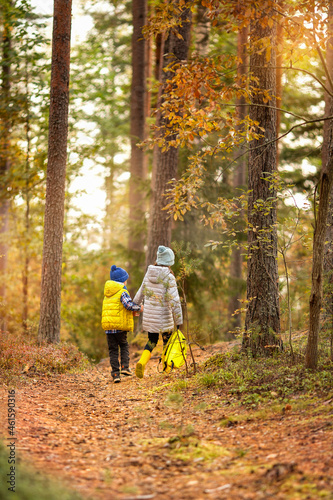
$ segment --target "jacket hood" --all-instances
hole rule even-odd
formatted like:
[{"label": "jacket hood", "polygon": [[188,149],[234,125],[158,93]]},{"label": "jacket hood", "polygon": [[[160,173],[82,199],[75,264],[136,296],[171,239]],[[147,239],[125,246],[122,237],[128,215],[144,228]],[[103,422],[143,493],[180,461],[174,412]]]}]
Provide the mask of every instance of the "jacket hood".
[{"label": "jacket hood", "polygon": [[104,289],[104,295],[107,297],[111,297],[117,293],[120,289],[125,289],[125,285],[122,283],[110,280],[106,281]]},{"label": "jacket hood", "polygon": [[147,272],[147,279],[152,283],[162,283],[163,281],[167,276],[171,274],[170,268],[151,265],[149,265]]}]

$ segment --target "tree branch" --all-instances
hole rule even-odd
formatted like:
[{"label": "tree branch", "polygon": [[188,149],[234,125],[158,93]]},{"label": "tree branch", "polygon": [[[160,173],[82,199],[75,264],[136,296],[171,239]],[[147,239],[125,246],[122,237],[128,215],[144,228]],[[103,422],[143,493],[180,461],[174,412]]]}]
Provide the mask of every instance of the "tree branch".
[{"label": "tree branch", "polygon": [[292,132],[295,128],[300,127],[305,125],[322,121],[331,120],[333,119],[333,115],[329,116],[318,119],[312,120],[306,120],[301,123],[295,125],[283,134],[276,138],[264,144],[261,144],[252,148],[248,148],[247,150],[232,161],[229,165],[230,166],[231,165],[238,160],[243,156],[249,152],[254,151],[258,149],[264,148],[278,141]]},{"label": "tree branch", "polygon": [[[319,78],[311,72],[307,70],[300,68],[292,66],[274,66],[274,69],[293,70],[302,72],[309,75],[310,76],[317,81],[326,92],[333,98],[333,92],[331,92]],[[251,67],[255,67],[257,66],[253,66]]]},{"label": "tree branch", "polygon": [[[333,84],[331,76],[321,50],[319,46],[316,41],[316,49],[319,55],[325,71],[325,73],[331,88],[333,91]],[[332,97],[332,95],[330,92],[330,96]]]},{"label": "tree branch", "polygon": [[302,120],[306,120],[307,119],[302,116],[298,115],[292,112],[279,107],[271,106],[263,104],[258,104],[247,103],[243,104],[222,104],[219,106],[224,107],[228,107],[226,106],[233,107],[243,107],[252,106],[261,107],[265,107],[269,109],[273,109],[294,116],[294,117]]}]

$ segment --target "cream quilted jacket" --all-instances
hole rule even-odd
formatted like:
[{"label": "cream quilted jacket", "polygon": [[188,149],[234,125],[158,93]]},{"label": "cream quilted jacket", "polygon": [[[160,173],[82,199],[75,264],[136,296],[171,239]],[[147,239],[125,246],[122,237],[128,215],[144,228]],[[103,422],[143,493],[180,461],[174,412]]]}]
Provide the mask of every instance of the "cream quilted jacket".
[{"label": "cream quilted jacket", "polygon": [[140,288],[133,299],[135,303],[140,304],[144,301],[143,322],[143,330],[154,333],[159,333],[173,331],[175,326],[183,324],[182,310],[176,282],[175,278],[168,267],[155,266],[150,265],[144,278]]}]

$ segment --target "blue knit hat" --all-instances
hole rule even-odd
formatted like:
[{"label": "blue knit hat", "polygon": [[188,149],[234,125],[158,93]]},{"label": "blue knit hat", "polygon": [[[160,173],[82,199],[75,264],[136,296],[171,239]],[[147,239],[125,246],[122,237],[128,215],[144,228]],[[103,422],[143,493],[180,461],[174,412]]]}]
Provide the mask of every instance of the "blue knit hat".
[{"label": "blue knit hat", "polygon": [[123,269],[119,267],[117,268],[116,264],[111,266],[110,275],[110,280],[118,282],[123,283],[129,278],[129,274]]},{"label": "blue knit hat", "polygon": [[173,265],[175,261],[175,257],[174,253],[171,248],[167,247],[161,245],[161,246],[158,247],[157,254],[157,258],[156,263],[159,265],[171,266]]}]

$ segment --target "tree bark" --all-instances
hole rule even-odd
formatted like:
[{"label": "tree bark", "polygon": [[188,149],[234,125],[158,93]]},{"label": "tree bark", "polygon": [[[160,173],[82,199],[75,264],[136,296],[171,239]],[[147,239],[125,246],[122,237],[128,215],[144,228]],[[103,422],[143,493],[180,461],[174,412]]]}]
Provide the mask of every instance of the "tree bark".
[{"label": "tree bark", "polygon": [[[332,120],[324,122],[322,157],[322,169],[319,187],[320,191],[319,198],[318,212],[315,223],[313,242],[312,283],[309,307],[310,314],[308,339],[305,358],[305,367],[315,369],[318,363],[318,343],[320,323],[320,317],[322,305],[323,283],[323,264],[325,260],[325,268],[327,275],[328,285],[328,293],[326,297],[326,303],[329,309],[332,307],[332,265],[333,261],[332,257],[333,235],[332,225],[333,219],[332,194],[333,184],[333,125]],[[328,14],[328,36],[326,58],[327,69],[332,77],[333,75],[333,2],[330,0]],[[328,116],[333,113],[333,100],[327,93],[325,96],[325,114]],[[324,246],[327,238],[328,244]],[[330,86],[329,82],[326,83]]]},{"label": "tree bark", "polygon": [[[326,230],[326,226],[329,204],[330,194],[333,182],[333,151],[330,149],[328,162],[322,168],[320,183],[320,192],[317,218],[315,226],[313,241],[312,283],[310,298],[310,305],[309,312],[310,316],[309,327],[309,332],[305,358],[305,364],[306,368],[316,369],[318,361],[318,344],[320,317],[322,302],[323,268],[324,251]],[[332,132],[332,127],[331,125],[330,137],[330,141],[333,141]]]},{"label": "tree bark", "polygon": [[[324,294],[323,298],[324,314],[326,329],[330,331],[331,341],[331,358],[333,359],[332,341],[333,339],[333,189],[331,189],[328,215],[327,219],[326,240],[324,259]],[[333,5],[331,1],[329,8],[328,15],[329,29],[329,33],[326,51],[326,61],[327,67],[332,79],[333,77],[333,29],[332,25],[333,15]],[[330,121],[324,121],[323,126],[322,164],[323,166],[328,160],[328,155],[329,151],[333,146],[330,142]],[[325,91],[325,116],[330,116],[333,112],[333,98]],[[325,83],[329,86],[329,82]]]},{"label": "tree bark", "polygon": [[131,117],[130,115],[131,127],[130,131],[131,137],[131,154],[129,194],[130,216],[129,247],[133,263],[137,260],[136,255],[144,252],[145,239],[144,228],[145,200],[144,181],[146,177],[146,155],[142,148],[137,147],[137,143],[145,140],[146,125],[147,101],[147,89],[146,85],[147,73],[147,42],[142,33],[142,29],[147,21],[147,0],[132,0],[133,27],[132,44],[132,74],[131,97]]},{"label": "tree bark", "polygon": [[[232,315],[236,310],[240,308],[240,301],[244,286],[244,281],[242,277],[243,261],[243,251],[239,242],[238,246],[232,248],[230,267],[230,298],[228,308],[230,317],[232,318],[231,324],[233,328],[241,328],[241,314]],[[237,71],[238,83],[241,87],[243,84],[243,78],[247,75],[248,57],[247,45],[248,33],[248,28],[244,27],[238,31],[237,56],[242,61],[238,66]],[[235,152],[236,162],[236,166],[233,178],[233,187],[236,189],[245,189],[247,168],[247,156],[244,154],[246,149],[246,144],[244,141]],[[241,96],[236,98],[236,114],[239,121],[244,120],[248,112],[245,97]],[[244,130],[244,126],[239,124],[238,131],[241,132]]]},{"label": "tree bark", "polygon": [[[165,195],[170,180],[176,177],[178,166],[178,148],[171,147],[166,151],[162,152],[161,147],[155,146],[153,156],[153,166],[152,185],[151,204],[148,231],[148,246],[146,258],[146,266],[155,262],[157,249],[159,245],[171,246],[171,239],[172,221],[165,210],[163,210],[167,203]],[[181,38],[178,38],[176,32],[170,32],[164,43],[163,51],[162,74],[162,96],[165,83],[172,78],[173,74],[172,70],[165,71],[164,68],[172,63],[177,63],[187,61],[190,41],[191,27],[191,10],[187,7],[183,12],[181,18],[181,24],[176,29]],[[162,127],[162,129],[166,129],[169,123],[160,112],[157,118],[157,125]],[[167,140],[172,140],[176,138],[171,135]]]},{"label": "tree bark", "polygon": [[68,118],[71,21],[71,0],[54,0],[51,83],[48,153],[44,230],[43,258],[42,271],[40,319],[38,337],[38,341],[58,342],[60,338],[61,296],[61,282],[63,235],[64,217],[65,187],[67,152]]},{"label": "tree bark", "polygon": [[[281,48],[283,45],[283,18],[279,18],[277,25],[277,44],[276,44],[279,48],[279,51],[276,57],[276,106],[281,109],[282,95],[282,70],[283,60]],[[277,110],[276,117],[276,133],[277,137],[279,136],[281,121],[281,111]],[[276,159],[277,169],[279,164],[280,154],[279,142],[277,142],[277,152]],[[284,0],[279,0],[279,8],[282,13]]]},{"label": "tree bark", "polygon": [[208,55],[209,45],[209,37],[211,24],[209,19],[206,14],[207,14],[207,7],[201,4],[203,3],[199,0],[197,6],[196,25],[194,30],[195,46],[195,50],[199,57],[205,57]]},{"label": "tree bark", "polygon": [[26,134],[26,149],[25,172],[25,191],[24,195],[25,201],[25,223],[24,246],[24,262],[22,276],[22,299],[23,304],[22,317],[22,323],[23,329],[27,334],[28,330],[29,304],[29,276],[30,254],[29,248],[30,236],[30,187],[29,183],[30,167],[30,149],[31,145],[30,130],[30,106],[29,83],[29,69],[28,54],[26,54],[26,73],[25,77],[26,95],[25,108],[26,118],[25,122]]},{"label": "tree bark", "polygon": [[6,295],[6,277],[8,246],[7,239],[9,216],[9,200],[6,187],[7,187],[6,177],[10,169],[10,139],[11,121],[9,109],[11,86],[11,39],[10,10],[12,6],[11,0],[4,2],[2,11],[3,19],[2,48],[2,59],[1,63],[2,77],[2,86],[1,84],[3,108],[1,115],[0,164],[0,175],[2,190],[0,197],[0,310],[1,314],[0,325],[0,331],[7,330]]},{"label": "tree bark", "polygon": [[[245,334],[243,338],[243,346],[251,348],[253,355],[268,355],[282,344],[279,336],[280,324],[277,255],[277,237],[276,224],[277,218],[276,193],[270,178],[276,171],[276,115],[275,106],[276,84],[276,59],[275,52],[276,24],[261,23],[265,15],[269,19],[272,13],[262,12],[260,18],[251,22],[250,31],[251,48],[250,65],[250,70],[255,80],[251,83],[255,87],[250,108],[250,119],[256,121],[264,128],[263,136],[250,142],[249,162],[248,235],[247,290],[247,298],[248,302],[245,325]],[[271,95],[270,108],[255,105],[264,103],[264,97],[263,92],[267,92]],[[262,39],[270,39],[270,52],[259,44]]]}]

